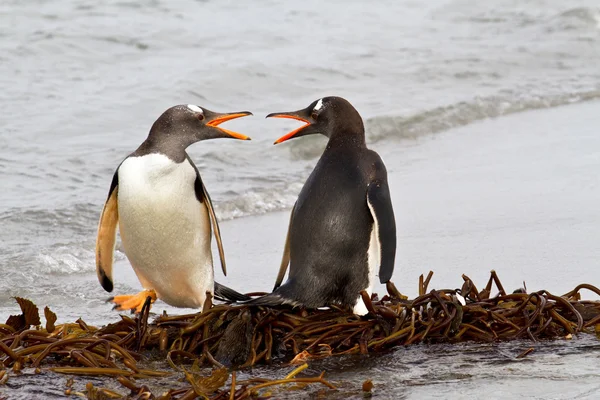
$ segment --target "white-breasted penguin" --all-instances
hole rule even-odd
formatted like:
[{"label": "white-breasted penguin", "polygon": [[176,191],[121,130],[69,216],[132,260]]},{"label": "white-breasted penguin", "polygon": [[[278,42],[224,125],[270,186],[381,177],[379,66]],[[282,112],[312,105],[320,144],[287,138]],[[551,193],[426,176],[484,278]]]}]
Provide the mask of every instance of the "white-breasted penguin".
[{"label": "white-breasted penguin", "polygon": [[[298,111],[270,114],[266,117],[289,118],[305,122],[303,126],[278,139],[275,144],[297,137],[319,133],[329,138],[326,148],[302,189],[292,211],[282,260],[273,293],[253,300],[248,304],[267,305],[285,304],[315,308],[336,304],[353,308],[354,313],[363,315],[368,312],[359,292],[366,290],[370,295],[377,273],[382,284],[388,282],[393,274],[396,246],[396,228],[385,165],[377,153],[367,148],[363,120],[355,108],[345,99],[338,97],[326,97],[313,102],[306,108]],[[289,265],[289,279],[281,285]]]},{"label": "white-breasted penguin", "polygon": [[118,310],[132,309],[139,312],[148,295],[154,301],[158,298],[173,306],[179,307],[202,308],[206,297],[206,292],[232,300],[244,300],[248,297],[215,282],[211,246],[211,231],[215,232],[223,273],[227,273],[219,227],[211,201],[197,168],[186,152],[187,147],[198,141],[217,138],[230,138],[249,140],[247,136],[217,126],[225,121],[253,114],[249,112],[217,113],[195,105],[178,105],[168,109],[154,122],[146,140],[118,166],[113,178],[105,205],[99,223],[96,247],[96,263],[98,279],[105,290],[109,292],[113,290],[112,269],[117,227],[118,225],[124,251],[145,291],[133,295],[121,295],[111,298]]}]

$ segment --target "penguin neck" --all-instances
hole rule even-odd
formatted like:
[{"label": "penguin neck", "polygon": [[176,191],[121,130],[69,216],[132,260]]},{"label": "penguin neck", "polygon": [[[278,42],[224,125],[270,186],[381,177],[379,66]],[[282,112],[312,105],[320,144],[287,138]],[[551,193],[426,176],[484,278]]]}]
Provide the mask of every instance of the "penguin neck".
[{"label": "penguin neck", "polygon": [[366,146],[364,131],[360,132],[344,131],[337,131],[330,136],[327,146],[328,149],[333,147],[356,148],[365,148]]},{"label": "penguin neck", "polygon": [[141,156],[148,154],[163,154],[176,163],[182,163],[187,157],[186,149],[191,144],[184,141],[182,137],[174,132],[164,131],[159,132],[151,131],[148,137],[134,153],[134,155]]}]

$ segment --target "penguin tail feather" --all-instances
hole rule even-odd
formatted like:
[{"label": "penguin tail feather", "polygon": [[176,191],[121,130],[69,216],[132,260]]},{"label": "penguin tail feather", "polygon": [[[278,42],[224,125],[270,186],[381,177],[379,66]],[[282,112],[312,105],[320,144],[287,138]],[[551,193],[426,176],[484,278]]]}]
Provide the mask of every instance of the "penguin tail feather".
[{"label": "penguin tail feather", "polygon": [[271,293],[242,303],[243,305],[258,306],[267,306],[272,307],[286,305],[294,307],[302,306],[299,302],[282,297],[279,293]]},{"label": "penguin tail feather", "polygon": [[234,301],[232,302],[252,300],[250,299],[252,298],[244,294],[238,292],[230,288],[215,281],[214,284],[214,295],[217,299],[225,301]]}]

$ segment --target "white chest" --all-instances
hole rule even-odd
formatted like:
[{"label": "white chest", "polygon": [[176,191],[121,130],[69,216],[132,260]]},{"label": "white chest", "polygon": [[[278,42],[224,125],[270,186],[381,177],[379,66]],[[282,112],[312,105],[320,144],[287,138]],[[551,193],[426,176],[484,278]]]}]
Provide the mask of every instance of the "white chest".
[{"label": "white chest", "polygon": [[189,197],[195,196],[194,189],[194,182],[196,178],[196,173],[194,168],[187,160],[182,163],[175,163],[166,156],[159,154],[151,154],[140,157],[131,157],[125,160],[119,168],[119,200],[132,201],[139,205],[157,203],[179,199],[188,200]]},{"label": "white chest", "polygon": [[176,163],[165,156],[158,154],[152,154],[139,157],[130,157],[123,162],[119,169],[118,208],[121,234],[125,240],[130,238],[141,244],[145,243],[149,245],[157,240],[166,241],[176,248],[187,245],[201,233],[209,222],[205,207],[197,200],[194,187],[196,176],[195,168],[188,162]]}]

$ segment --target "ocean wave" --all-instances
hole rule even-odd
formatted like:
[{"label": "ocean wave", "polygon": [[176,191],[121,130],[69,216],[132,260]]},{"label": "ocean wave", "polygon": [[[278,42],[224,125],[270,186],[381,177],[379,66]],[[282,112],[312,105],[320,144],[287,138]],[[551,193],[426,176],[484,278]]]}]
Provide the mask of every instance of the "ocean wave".
[{"label": "ocean wave", "polygon": [[[500,95],[476,98],[471,101],[457,103],[446,106],[433,108],[405,116],[400,115],[380,116],[369,118],[365,121],[366,134],[368,143],[375,143],[385,140],[413,140],[423,136],[437,133],[485,119],[498,117],[524,111],[555,107],[568,104],[582,102],[600,98],[600,90],[596,89],[582,92],[544,96]],[[325,138],[318,140],[311,138],[300,138],[290,144],[290,157],[295,160],[310,160],[318,157],[323,153]]]},{"label": "ocean wave", "polygon": [[43,250],[37,257],[39,269],[37,273],[48,273],[58,275],[80,273],[89,272],[95,270],[95,255],[93,249],[86,249],[75,246],[61,246],[57,248]]},{"label": "ocean wave", "polygon": [[231,199],[226,200],[215,203],[215,207],[217,215],[220,221],[232,219],[247,216],[288,209],[293,206],[302,187],[302,182],[288,183],[282,182],[278,184],[273,183],[269,184],[268,188],[256,188],[240,194],[233,194]]},{"label": "ocean wave", "polygon": [[493,25],[497,29],[507,29],[514,32],[518,31],[523,34],[522,28],[552,32],[568,31],[568,30],[600,27],[600,8],[585,6],[585,2],[580,2],[579,7],[575,7],[564,9],[565,4],[568,8],[568,3],[564,2],[552,1],[544,7],[535,7],[527,8],[511,6],[507,7],[499,2],[489,2],[473,7],[472,2],[459,0],[458,2],[451,2],[435,11],[432,15],[436,18],[445,20],[449,19],[458,22],[465,22],[489,26]]},{"label": "ocean wave", "polygon": [[600,28],[600,8],[578,7],[566,10],[557,15],[553,20],[559,22],[559,26],[565,29],[572,29],[582,27],[591,27]]}]

